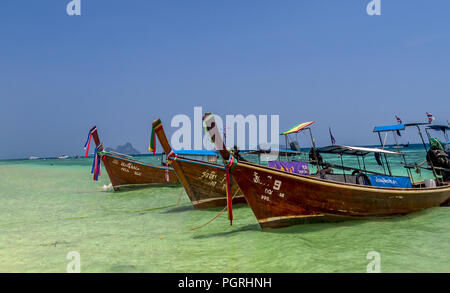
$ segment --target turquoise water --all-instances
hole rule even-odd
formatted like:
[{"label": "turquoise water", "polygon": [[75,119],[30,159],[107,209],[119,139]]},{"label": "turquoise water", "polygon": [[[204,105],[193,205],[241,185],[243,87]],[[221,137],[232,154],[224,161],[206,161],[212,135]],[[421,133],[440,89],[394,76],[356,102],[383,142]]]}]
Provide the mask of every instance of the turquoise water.
[{"label": "turquoise water", "polygon": [[[98,182],[93,181],[90,173],[91,159],[77,159],[57,160],[44,160],[0,161],[0,272],[65,272],[69,261],[66,257],[70,251],[79,251],[81,259],[81,272],[366,272],[368,251],[376,251],[381,254],[381,272],[450,272],[450,211],[448,207],[437,207],[406,216],[380,220],[357,220],[334,223],[309,224],[262,231],[248,206],[235,207],[234,213],[235,221],[231,228],[225,214],[203,228],[191,232],[191,228],[202,225],[215,216],[220,209],[194,211],[182,187],[142,189],[117,193],[102,187],[110,182],[104,169]],[[408,161],[420,162],[424,154],[419,146],[407,150]],[[415,174],[416,179],[430,178],[431,174],[426,171],[421,175]],[[138,157],[147,162],[155,161],[153,157]],[[398,175],[405,169],[397,166],[394,173]],[[371,157],[367,165],[375,168],[375,162]],[[341,161],[335,156],[327,156],[328,160]]]}]

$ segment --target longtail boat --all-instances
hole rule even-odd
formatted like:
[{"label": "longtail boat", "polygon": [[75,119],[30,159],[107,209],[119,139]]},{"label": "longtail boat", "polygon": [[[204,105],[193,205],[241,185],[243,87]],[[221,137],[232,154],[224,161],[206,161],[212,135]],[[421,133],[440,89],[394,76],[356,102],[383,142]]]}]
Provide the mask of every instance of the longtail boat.
[{"label": "longtail boat", "polygon": [[[168,166],[151,164],[138,161],[129,156],[109,151],[105,151],[103,144],[100,141],[97,128],[94,126],[90,131],[86,145],[87,147],[86,156],[88,155],[90,138],[93,138],[96,146],[94,158],[94,165],[100,164],[100,160],[97,162],[97,157],[101,159],[107,172],[114,190],[117,191],[123,188],[127,188],[151,186],[177,186],[180,184],[174,169]],[[97,172],[94,172],[94,168],[93,166],[94,180],[96,180]]]},{"label": "longtail boat", "polygon": [[[326,179],[290,173],[247,162],[237,161],[226,149],[217,128],[212,114],[206,113],[203,119],[207,130],[233,177],[238,184],[262,228],[273,227],[273,228],[306,222],[317,219],[354,218],[376,218],[407,214],[428,208],[440,206],[450,198],[450,186],[448,182],[438,181],[438,187],[427,187],[423,184],[414,184],[407,188],[385,187],[373,186],[375,182],[370,183],[365,180],[353,183],[349,180],[341,181],[335,179]],[[352,152],[375,152],[363,148],[355,149],[346,147],[342,149]],[[382,177],[381,181],[394,182],[397,177]],[[394,152],[383,150],[376,150],[377,153],[385,154]]]},{"label": "longtail boat", "polygon": [[[210,162],[206,162],[189,158],[185,156],[180,155],[173,151],[168,141],[160,119],[153,121],[153,128],[157,135],[163,149],[168,154],[168,161],[174,169],[180,181],[183,185],[195,209],[203,209],[215,207],[223,207],[227,205],[226,188],[226,174],[224,166]],[[242,193],[236,184],[231,189],[233,203],[236,204],[246,202]]]}]

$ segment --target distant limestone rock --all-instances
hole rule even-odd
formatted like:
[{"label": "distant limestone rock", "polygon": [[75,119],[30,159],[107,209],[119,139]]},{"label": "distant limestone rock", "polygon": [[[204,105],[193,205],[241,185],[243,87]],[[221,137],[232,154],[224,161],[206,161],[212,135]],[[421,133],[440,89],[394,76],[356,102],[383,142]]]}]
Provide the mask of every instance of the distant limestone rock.
[{"label": "distant limestone rock", "polygon": [[108,147],[104,149],[107,151],[115,151],[115,152],[124,154],[133,155],[140,154],[140,152],[133,148],[132,144],[128,142],[126,144],[119,146],[115,149]]}]

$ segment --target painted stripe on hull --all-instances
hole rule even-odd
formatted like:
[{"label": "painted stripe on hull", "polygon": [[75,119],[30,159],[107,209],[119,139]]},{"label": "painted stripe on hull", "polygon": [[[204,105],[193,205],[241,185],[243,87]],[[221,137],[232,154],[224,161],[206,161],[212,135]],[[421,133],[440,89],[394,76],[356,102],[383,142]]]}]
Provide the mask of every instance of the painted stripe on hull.
[{"label": "painted stripe on hull", "polygon": [[[218,197],[214,198],[211,198],[203,200],[196,201],[192,201],[194,208],[199,209],[205,209],[209,208],[222,207],[226,206],[226,201],[227,201],[225,197]],[[235,198],[234,196],[232,203],[235,204],[245,204],[247,203],[244,196],[236,196]]]},{"label": "painted stripe on hull", "polygon": [[177,182],[179,183],[156,183],[138,184],[125,184],[113,186],[114,190],[117,190],[121,188],[136,188],[155,187],[160,187],[158,186],[165,187],[180,187],[181,185],[181,183]]},{"label": "painted stripe on hull", "polygon": [[[222,197],[218,197],[214,198],[210,198],[196,201],[192,201],[193,204],[200,204],[212,201],[215,201],[220,199],[221,200],[225,199],[226,201],[226,198]],[[244,196],[236,196],[233,200],[233,201],[241,198],[242,198],[243,200]]]},{"label": "painted stripe on hull", "polygon": [[258,220],[258,221],[262,229],[271,228],[278,228],[292,226],[292,225],[307,224],[322,223],[343,221],[347,219],[345,218],[319,214],[316,215],[309,215],[289,216],[285,216],[275,217]]},{"label": "painted stripe on hull", "polygon": [[283,220],[288,219],[292,219],[296,218],[298,219],[303,218],[301,219],[309,218],[320,217],[324,217],[324,215],[322,214],[319,214],[315,215],[297,215],[283,216],[273,217],[257,220],[261,223],[264,223],[269,222]]},{"label": "painted stripe on hull", "polygon": [[129,162],[134,163],[138,165],[149,167],[166,170],[167,169],[170,171],[174,171],[174,169],[170,167],[159,166],[157,165],[146,163],[130,159],[126,158],[127,157],[122,157],[108,153],[103,153],[103,156],[106,156]]}]

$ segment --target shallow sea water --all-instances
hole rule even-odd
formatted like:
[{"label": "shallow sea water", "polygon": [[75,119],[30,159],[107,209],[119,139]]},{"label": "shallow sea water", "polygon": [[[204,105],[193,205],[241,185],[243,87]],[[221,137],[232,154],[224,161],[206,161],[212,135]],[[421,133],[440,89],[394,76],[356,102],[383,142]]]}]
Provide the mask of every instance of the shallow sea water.
[{"label": "shallow sea water", "polygon": [[[450,272],[450,208],[438,207],[410,215],[379,220],[354,220],[335,223],[324,223],[301,225],[262,231],[248,206],[241,205],[234,208],[234,222],[231,228],[225,214],[203,228],[191,232],[191,228],[202,225],[215,216],[221,209],[194,211],[182,187],[171,187],[149,188],[115,193],[102,187],[110,182],[104,169],[98,182],[93,182],[90,172],[91,159],[76,159],[56,160],[23,160],[0,162],[0,272],[65,272],[69,261],[66,257],[70,251],[78,251],[81,257],[81,272],[366,272],[368,251],[376,251],[381,254],[381,272]],[[409,161],[418,161],[424,156],[420,149],[413,149],[409,151]],[[153,161],[152,157],[139,157],[145,161]],[[423,178],[429,178],[430,174],[423,172]],[[401,166],[393,171],[404,172]],[[375,167],[373,159],[368,165]]]}]

